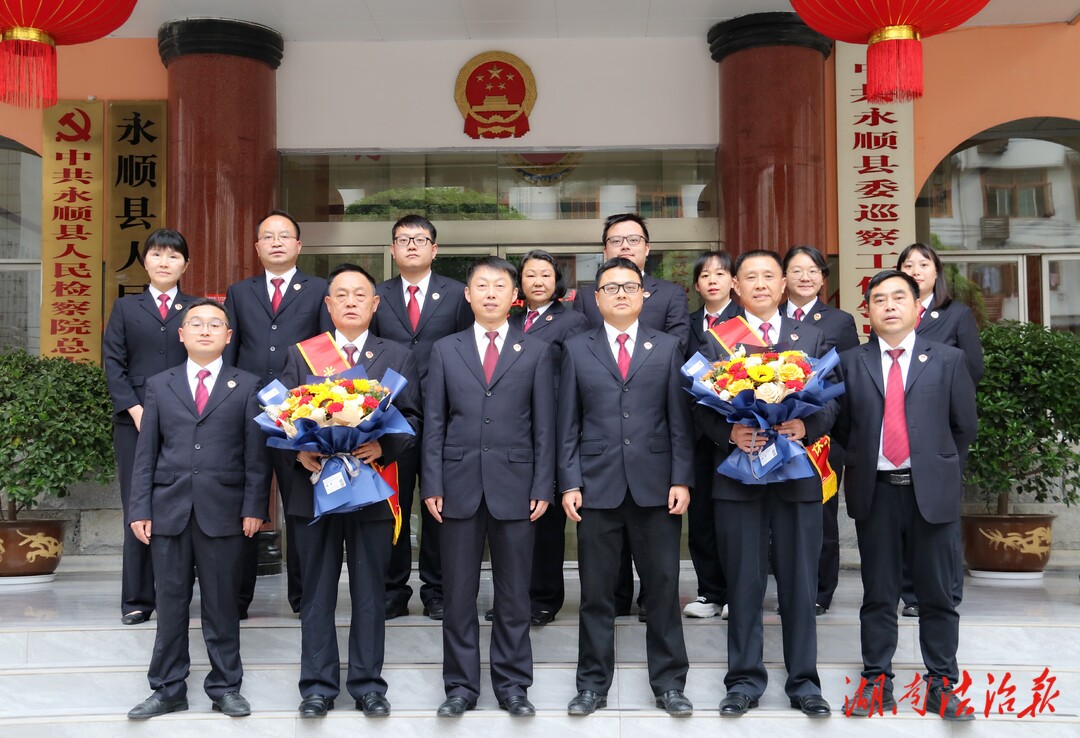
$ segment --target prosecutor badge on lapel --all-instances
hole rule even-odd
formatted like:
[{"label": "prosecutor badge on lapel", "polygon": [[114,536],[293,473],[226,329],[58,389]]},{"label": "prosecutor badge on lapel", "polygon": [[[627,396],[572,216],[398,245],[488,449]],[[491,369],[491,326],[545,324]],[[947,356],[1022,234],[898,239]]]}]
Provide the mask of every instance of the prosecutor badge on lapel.
[{"label": "prosecutor badge on lapel", "polygon": [[653,346],[653,344],[652,343],[647,341],[643,345],[646,350],[651,350]]},{"label": "prosecutor badge on lapel", "polygon": [[512,347],[515,352],[520,352],[521,350],[521,345],[517,343],[514,343]]},{"label": "prosecutor badge on lapel", "polygon": [[930,317],[934,319],[936,319],[940,316],[937,310],[935,310],[930,313]]},{"label": "prosecutor badge on lapel", "polygon": [[233,380],[229,380],[227,383],[227,387],[230,389],[234,389],[236,386],[236,382]]},{"label": "prosecutor badge on lapel", "polygon": [[440,293],[434,292],[436,293],[432,293],[431,298],[436,301],[440,299],[441,296]]},{"label": "prosecutor badge on lapel", "polygon": [[921,354],[917,357],[919,361],[925,363],[928,359],[928,358],[926,354]]},{"label": "prosecutor badge on lapel", "polygon": [[294,283],[293,285],[293,289],[297,291],[299,291],[301,288],[301,284],[297,283]]},{"label": "prosecutor badge on lapel", "polygon": [[183,309],[183,305],[174,302],[174,309],[178,311],[180,311]]},{"label": "prosecutor badge on lapel", "polygon": [[820,313],[816,313],[812,316],[814,321],[818,321],[822,318]]},{"label": "prosecutor badge on lapel", "polygon": [[374,355],[372,351],[369,350],[365,352],[365,357],[370,360],[372,359]]},{"label": "prosecutor badge on lapel", "polygon": [[791,333],[790,338],[793,342],[799,340],[799,335],[796,333]]}]

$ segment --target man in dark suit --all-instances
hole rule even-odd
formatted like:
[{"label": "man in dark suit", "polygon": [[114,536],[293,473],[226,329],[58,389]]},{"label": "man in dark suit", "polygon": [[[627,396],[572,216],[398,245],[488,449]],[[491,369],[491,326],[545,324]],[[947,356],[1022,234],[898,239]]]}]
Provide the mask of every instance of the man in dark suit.
[{"label": "man in dark suit", "polygon": [[920,645],[929,683],[925,709],[948,720],[971,720],[974,715],[961,709],[959,698],[951,691],[960,677],[956,657],[960,621],[953,590],[959,547],[963,465],[977,429],[975,391],[962,350],[927,340],[915,334],[919,303],[917,282],[897,270],[877,273],[869,282],[866,298],[875,339],[842,355],[840,365],[846,388],[835,433],[847,451],[845,490],[848,514],[855,520],[861,560],[864,595],[860,612],[864,683],[850,714],[864,717],[873,711],[894,709],[892,659],[897,643],[896,603],[901,593],[901,568],[906,560],[919,602]]},{"label": "man in dark suit", "polygon": [[[190,262],[186,240],[178,231],[160,228],[149,235],[144,246],[142,260],[150,281],[146,291],[118,299],[115,303],[103,336],[103,364],[113,405],[114,443],[120,487],[122,508],[126,515],[130,506],[131,476],[144,406],[145,384],[148,378],[183,362],[187,356],[178,334],[183,309],[195,298],[180,291],[178,282]],[[125,524],[124,533],[121,598],[122,622],[127,625],[145,622],[154,610],[155,590],[150,549],[136,538],[132,529]]]},{"label": "man in dark suit", "polygon": [[424,398],[424,447],[421,496],[433,518],[443,526],[440,536],[444,580],[443,675],[446,698],[436,713],[441,717],[458,717],[475,706],[480,690],[480,649],[477,598],[485,538],[490,548],[494,596],[490,665],[493,690],[501,708],[518,718],[536,714],[526,692],[532,681],[529,584],[535,528],[532,523],[543,514],[552,500],[555,471],[555,423],[553,370],[550,345],[510,328],[506,318],[511,302],[516,298],[516,269],[506,260],[489,256],[470,265],[465,295],[475,315],[474,327],[438,341],[432,351]]},{"label": "man in dark suit", "polygon": [[[292,494],[286,513],[296,518],[295,537],[304,585],[301,611],[300,714],[304,718],[324,717],[340,691],[340,669],[335,620],[343,548],[346,553],[352,618],[349,630],[347,689],[365,715],[372,717],[389,715],[390,705],[386,698],[387,684],[382,676],[385,636],[385,573],[393,540],[394,516],[388,503],[378,503],[353,512],[315,517],[310,474],[321,470],[322,460],[310,451],[297,454],[301,463],[292,467]],[[409,383],[393,403],[418,433],[420,429],[419,379],[413,354],[397,343],[371,335],[368,329],[379,302],[373,277],[360,267],[343,263],[330,272],[325,302],[335,328],[332,344],[344,354],[351,365],[362,364],[369,378],[379,381],[390,368],[403,376]],[[390,464],[415,443],[414,435],[393,434],[362,444],[353,454],[366,463]],[[322,374],[307,363],[298,346],[291,346],[280,380],[289,388],[301,385],[309,374]]]},{"label": "man in dark suit", "polygon": [[[438,251],[436,228],[430,221],[420,215],[407,215],[396,222],[392,229],[391,254],[400,274],[380,284],[377,291],[383,308],[373,318],[371,331],[376,335],[399,343],[414,352],[420,375],[422,396],[433,344],[440,339],[468,328],[473,322],[473,314],[464,298],[464,284],[433,272],[431,267]],[[398,460],[402,530],[391,554],[387,576],[386,619],[408,614],[408,602],[413,590],[408,584],[411,572],[411,516],[414,491],[420,470],[421,441]],[[440,562],[439,527],[421,505],[420,516],[421,525],[418,564],[424,614],[435,620],[443,618],[442,566]]]},{"label": "man in dark suit", "polygon": [[[233,332],[233,339],[225,351],[225,361],[260,377],[264,385],[279,377],[284,367],[288,347],[315,334],[333,329],[323,302],[326,288],[326,280],[305,274],[297,269],[296,264],[302,245],[298,223],[289,214],[275,210],[259,223],[255,248],[265,271],[260,275],[234,283],[227,290],[225,306]],[[301,597],[300,569],[293,537],[293,525],[287,514],[284,523],[286,556],[287,596],[293,612],[299,612]],[[293,454],[264,447],[262,462],[272,467],[284,508],[288,510],[290,469],[294,461]],[[254,594],[259,553],[254,537],[245,544],[245,562],[240,595],[241,619],[245,618]]]},{"label": "man in dark suit", "polygon": [[[757,705],[767,685],[767,673],[763,660],[762,606],[767,584],[770,556],[776,581],[783,631],[784,659],[788,674],[785,689],[791,705],[810,717],[828,717],[831,708],[821,695],[817,664],[815,601],[822,526],[822,489],[819,477],[749,486],[723,475],[714,474],[712,492],[719,550],[728,586],[728,671],[724,680],[728,692],[720,704],[721,717],[738,717]],[[736,261],[734,287],[741,300],[746,321],[772,351],[800,350],[812,357],[822,356],[824,337],[815,327],[783,317],[778,309],[786,287],[780,258],[774,251],[754,250],[742,253]],[[732,424],[712,409],[695,404],[694,417],[704,434],[717,444],[714,469],[737,447],[744,452],[761,451],[766,440],[747,426]],[[835,417],[835,403],[806,418],[786,421],[774,429],[790,439],[811,443],[829,430]],[[721,358],[718,345],[711,359]]]},{"label": "man in dark suit", "polygon": [[127,717],[137,720],[188,709],[186,678],[189,672],[188,627],[192,589],[197,573],[200,589],[202,631],[211,667],[203,685],[216,710],[234,718],[250,714],[250,706],[240,692],[243,671],[240,657],[238,595],[243,541],[255,535],[268,511],[266,466],[252,461],[260,456],[265,440],[253,418],[261,411],[257,396],[261,379],[223,363],[221,354],[231,335],[224,310],[213,299],[201,298],[188,305],[178,334],[188,353],[187,362],[152,377],[148,382],[133,475],[131,505],[127,521],[138,539],[151,547],[157,591],[157,633],[148,675],[154,694],[131,710]]},{"label": "man in dark suit", "polygon": [[[644,287],[644,301],[639,320],[644,327],[665,332],[675,337],[681,354],[686,351],[690,329],[688,303],[685,289],[678,285],[645,273],[646,261],[650,251],[648,230],[644,219],[633,213],[623,213],[610,216],[605,221],[601,239],[603,259],[624,258],[634,263],[641,273]],[[616,610],[618,614],[628,614],[633,597],[633,573],[631,563],[631,545],[624,539],[623,555],[617,577]],[[574,309],[585,314],[591,329],[600,328],[604,322],[594,298],[595,284],[586,284],[579,287],[574,300]],[[644,593],[639,591],[638,602],[639,608],[644,599]],[[640,609],[639,620],[645,620],[645,609]]]},{"label": "man in dark suit", "polygon": [[615,580],[625,537],[630,543],[641,577],[648,614],[646,636],[649,677],[657,706],[678,717],[689,716],[694,708],[683,692],[688,665],[678,602],[679,548],[682,515],[689,503],[692,478],[692,423],[679,375],[684,356],[675,338],[639,322],[644,297],[640,270],[633,261],[614,257],[598,267],[594,300],[604,321],[600,328],[568,339],[564,347],[558,402],[558,479],[565,514],[577,523],[581,597],[576,697],[567,705],[570,716],[585,716],[604,706],[614,673]]}]

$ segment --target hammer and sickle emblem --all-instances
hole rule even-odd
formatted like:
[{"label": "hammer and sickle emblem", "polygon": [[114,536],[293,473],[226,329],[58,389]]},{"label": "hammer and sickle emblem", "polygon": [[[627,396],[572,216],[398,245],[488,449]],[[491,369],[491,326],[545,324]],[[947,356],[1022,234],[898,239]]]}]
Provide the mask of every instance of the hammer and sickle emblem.
[{"label": "hammer and sickle emblem", "polygon": [[[67,113],[61,117],[59,122],[60,126],[64,127],[70,130],[71,134],[66,134],[61,131],[57,132],[55,140],[58,142],[65,141],[69,142],[88,141],[90,137],[91,122],[89,116],[81,109],[77,108],[72,111]],[[76,114],[81,117],[81,122],[76,122]]]}]

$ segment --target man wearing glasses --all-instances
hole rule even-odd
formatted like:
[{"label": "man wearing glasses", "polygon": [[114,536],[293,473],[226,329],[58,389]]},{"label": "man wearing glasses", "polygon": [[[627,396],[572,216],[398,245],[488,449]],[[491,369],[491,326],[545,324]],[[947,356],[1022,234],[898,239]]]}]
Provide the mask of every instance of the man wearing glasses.
[{"label": "man wearing glasses", "polygon": [[237,598],[244,542],[252,539],[268,514],[268,468],[260,462],[266,439],[253,419],[260,411],[257,395],[262,378],[228,365],[221,356],[232,335],[224,309],[213,299],[201,298],[189,303],[178,334],[188,354],[188,361],[147,380],[142,423],[134,463],[128,523],[138,540],[151,547],[156,586],[157,633],[147,678],[154,693],[128,713],[130,719],[141,720],[188,709],[186,678],[189,672],[188,632],[189,610],[195,578],[199,579],[202,631],[211,667],[203,686],[215,709],[233,718],[250,714],[250,705],[240,693],[243,672],[240,655],[240,630]]},{"label": "man wearing glasses", "polygon": [[[465,284],[435,273],[430,269],[438,251],[436,229],[429,220],[419,215],[406,215],[393,225],[390,252],[400,274],[380,284],[377,289],[382,308],[372,318],[371,329],[376,336],[398,342],[413,351],[419,371],[421,389],[427,377],[429,359],[434,343],[439,339],[464,330],[473,324],[473,314],[464,298]],[[418,441],[411,451],[405,452],[398,460],[402,530],[391,554],[386,583],[386,620],[408,614],[408,603],[412,590],[408,583],[411,572],[411,513],[423,444]],[[420,594],[426,616],[441,621],[444,612],[438,525],[421,505],[421,535],[418,567],[422,584]]]},{"label": "man wearing glasses", "polygon": [[[255,249],[265,271],[260,275],[234,283],[227,290],[225,308],[233,332],[232,340],[225,348],[224,361],[259,376],[263,386],[280,376],[285,364],[288,346],[334,328],[323,302],[327,287],[324,279],[302,273],[296,266],[301,247],[299,224],[286,212],[274,211],[261,221],[256,232]],[[299,612],[301,600],[300,566],[293,537],[291,516],[285,516],[285,527],[288,600],[294,614]],[[291,468],[296,457],[286,452],[264,448],[264,463],[272,466],[285,509],[289,508]],[[258,553],[253,537],[246,545],[244,569],[240,591],[240,617],[245,620],[255,589]]]},{"label": "man wearing glasses", "polygon": [[682,515],[689,503],[693,472],[693,434],[689,406],[679,378],[684,355],[675,338],[640,321],[645,296],[640,269],[634,261],[614,257],[598,267],[594,302],[603,322],[597,329],[568,338],[564,345],[557,410],[558,448],[558,483],[566,516],[577,523],[581,597],[576,697],[567,705],[570,716],[585,716],[605,706],[614,668],[615,581],[625,537],[637,561],[648,609],[646,649],[650,683],[658,706],[677,718],[691,715],[693,707],[683,692],[688,668],[678,598],[679,549]]}]

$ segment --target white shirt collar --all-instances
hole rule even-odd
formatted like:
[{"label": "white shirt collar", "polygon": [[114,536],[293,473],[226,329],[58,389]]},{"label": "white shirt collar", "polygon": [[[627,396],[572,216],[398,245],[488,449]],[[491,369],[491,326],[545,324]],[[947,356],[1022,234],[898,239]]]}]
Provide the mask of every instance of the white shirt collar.
[{"label": "white shirt collar", "polygon": [[628,352],[636,343],[636,339],[639,328],[639,322],[637,320],[624,331],[620,331],[609,324],[605,322],[604,327],[606,333],[607,341],[615,352],[618,348],[617,337],[625,332],[629,337],[628,342]]},{"label": "white shirt collar", "polygon": [[[431,278],[433,273],[429,270],[427,274],[414,285],[419,288],[418,299],[422,300],[427,297]],[[406,278],[402,277],[401,282],[402,282],[403,296],[407,304],[409,297],[409,288],[412,284]]]},{"label": "white shirt collar", "polygon": [[174,285],[170,290],[163,292],[159,290],[151,284],[152,285],[148,285],[148,289],[155,303],[159,303],[159,298],[161,294],[165,294],[169,297],[168,304],[171,306],[175,300],[176,296],[178,293],[178,286]]},{"label": "white shirt collar", "polygon": [[[538,313],[538,318],[544,314],[553,304],[553,301],[549,301],[549,302],[543,305],[536,309],[537,315]],[[531,310],[531,309],[526,306],[526,317]]]},{"label": "white shirt collar", "polygon": [[187,359],[185,367],[190,386],[194,388],[198,382],[197,373],[203,369],[208,369],[211,373],[205,382],[208,389],[212,387],[214,382],[219,375],[223,366],[223,358],[220,356],[205,366],[198,365],[193,359]]},{"label": "white shirt collar", "polygon": [[931,293],[928,298],[920,302],[922,306],[925,310],[929,310],[934,300],[934,293]]},{"label": "white shirt collar", "polygon": [[771,328],[769,338],[773,344],[777,343],[777,339],[781,328],[781,317],[778,309],[768,320],[761,320],[749,311],[745,311],[745,317],[751,328],[760,336],[761,332],[761,325],[768,322]]},{"label": "white shirt collar", "polygon": [[265,278],[267,287],[270,294],[272,295],[274,291],[274,286],[271,281],[272,279],[279,278],[285,279],[282,285],[282,294],[289,287],[298,269],[295,266],[282,274],[274,274],[268,271],[265,272]]},{"label": "white shirt collar", "polygon": [[[816,297],[800,308],[802,309],[804,318],[809,315],[818,301]],[[789,300],[786,306],[786,313],[787,317],[794,319],[795,315],[795,309],[801,309]]]},{"label": "white shirt collar", "polygon": [[[488,339],[486,333],[489,331],[477,322],[473,322],[473,327],[474,335],[477,342],[478,346],[482,347],[482,352],[486,350]],[[509,328],[509,323],[505,321],[495,330],[499,334],[495,341],[501,351],[501,346],[507,335]]]},{"label": "white shirt collar", "polygon": [[[900,356],[902,361],[909,361],[913,353],[916,339],[916,334],[913,329],[901,342],[896,348],[903,348],[905,353]],[[885,353],[893,349],[884,341],[878,336],[879,351],[883,362],[883,366],[887,368],[892,359]]]},{"label": "white shirt collar", "polygon": [[351,341],[346,338],[339,330],[335,330],[334,340],[336,345],[344,351],[344,345],[351,344],[359,351],[363,349],[368,338],[369,332],[366,330],[355,339]]}]

